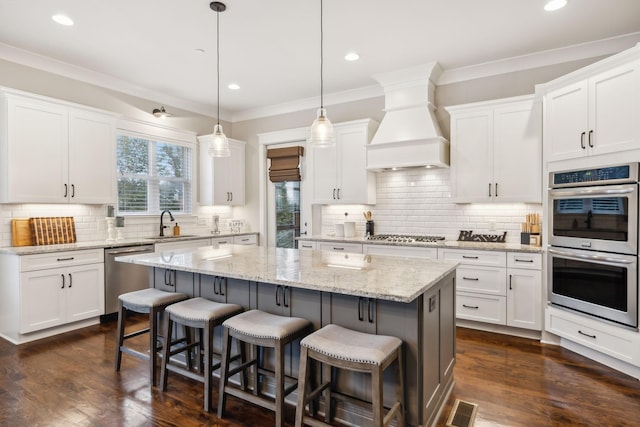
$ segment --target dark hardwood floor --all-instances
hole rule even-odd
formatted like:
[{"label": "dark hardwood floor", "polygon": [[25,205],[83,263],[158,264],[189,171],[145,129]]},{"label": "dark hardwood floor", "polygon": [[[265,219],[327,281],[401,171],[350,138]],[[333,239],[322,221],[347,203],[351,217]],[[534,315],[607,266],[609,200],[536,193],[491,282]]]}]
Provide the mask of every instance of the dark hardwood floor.
[{"label": "dark hardwood floor", "polygon": [[[201,426],[273,426],[273,413],[229,397],[227,417],[223,420],[202,411],[202,384],[174,375],[170,377],[169,390],[165,393],[149,387],[145,362],[124,354],[121,373],[113,371],[115,323],[111,322],[16,347],[0,338],[0,426]],[[455,373],[456,385],[438,425],[444,425],[454,399],[459,398],[479,405],[475,426],[640,426],[640,382],[566,350],[534,341],[459,328],[457,345],[458,359]],[[293,407],[287,413],[288,426],[293,422]]]}]

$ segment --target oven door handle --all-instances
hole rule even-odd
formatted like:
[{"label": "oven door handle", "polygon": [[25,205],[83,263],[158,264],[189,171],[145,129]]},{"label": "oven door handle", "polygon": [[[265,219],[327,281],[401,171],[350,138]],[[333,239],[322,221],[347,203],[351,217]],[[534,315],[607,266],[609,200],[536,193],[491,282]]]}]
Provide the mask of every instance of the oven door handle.
[{"label": "oven door handle", "polygon": [[609,257],[597,255],[578,254],[569,252],[561,251],[554,249],[549,248],[548,251],[551,254],[565,256],[569,258],[576,258],[588,260],[608,262],[618,264],[631,264],[635,261],[627,260],[623,260],[616,258]]},{"label": "oven door handle", "polygon": [[548,191],[550,195],[557,198],[560,197],[585,196],[585,195],[589,196],[606,195],[604,196],[613,195],[628,194],[637,190],[633,187],[626,187],[624,188],[608,188],[604,189],[600,188],[596,189],[553,189]]}]

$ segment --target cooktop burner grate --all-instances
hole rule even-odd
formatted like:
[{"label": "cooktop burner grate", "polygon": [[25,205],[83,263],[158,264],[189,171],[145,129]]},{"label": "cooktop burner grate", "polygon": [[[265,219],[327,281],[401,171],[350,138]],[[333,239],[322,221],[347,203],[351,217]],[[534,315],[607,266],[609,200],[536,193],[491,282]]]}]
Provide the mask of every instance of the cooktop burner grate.
[{"label": "cooktop burner grate", "polygon": [[445,237],[441,236],[421,235],[410,235],[388,234],[380,234],[380,235],[367,236],[368,240],[380,241],[395,242],[401,243],[424,242],[435,242],[445,240]]}]

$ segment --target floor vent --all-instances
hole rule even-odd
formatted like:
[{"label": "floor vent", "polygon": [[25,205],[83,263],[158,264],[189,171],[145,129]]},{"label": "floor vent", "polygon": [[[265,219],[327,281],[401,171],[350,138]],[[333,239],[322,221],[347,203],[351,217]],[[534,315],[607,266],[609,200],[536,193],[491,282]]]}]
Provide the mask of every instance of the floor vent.
[{"label": "floor vent", "polygon": [[466,402],[459,399],[456,399],[446,425],[448,427],[469,427],[473,426],[477,410],[477,404]]}]

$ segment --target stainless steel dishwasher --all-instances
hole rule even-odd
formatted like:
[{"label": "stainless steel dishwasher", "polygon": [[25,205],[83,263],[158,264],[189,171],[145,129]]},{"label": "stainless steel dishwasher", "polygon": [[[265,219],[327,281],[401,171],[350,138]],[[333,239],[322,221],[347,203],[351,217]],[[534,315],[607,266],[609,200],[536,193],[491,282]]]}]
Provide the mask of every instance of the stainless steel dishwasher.
[{"label": "stainless steel dishwasher", "polygon": [[115,257],[122,256],[154,252],[154,245],[139,245],[105,249],[105,314],[100,320],[107,320],[115,316],[112,316],[118,312],[118,296],[124,293],[142,289],[148,288],[150,283],[150,268],[145,266],[115,261]]}]

